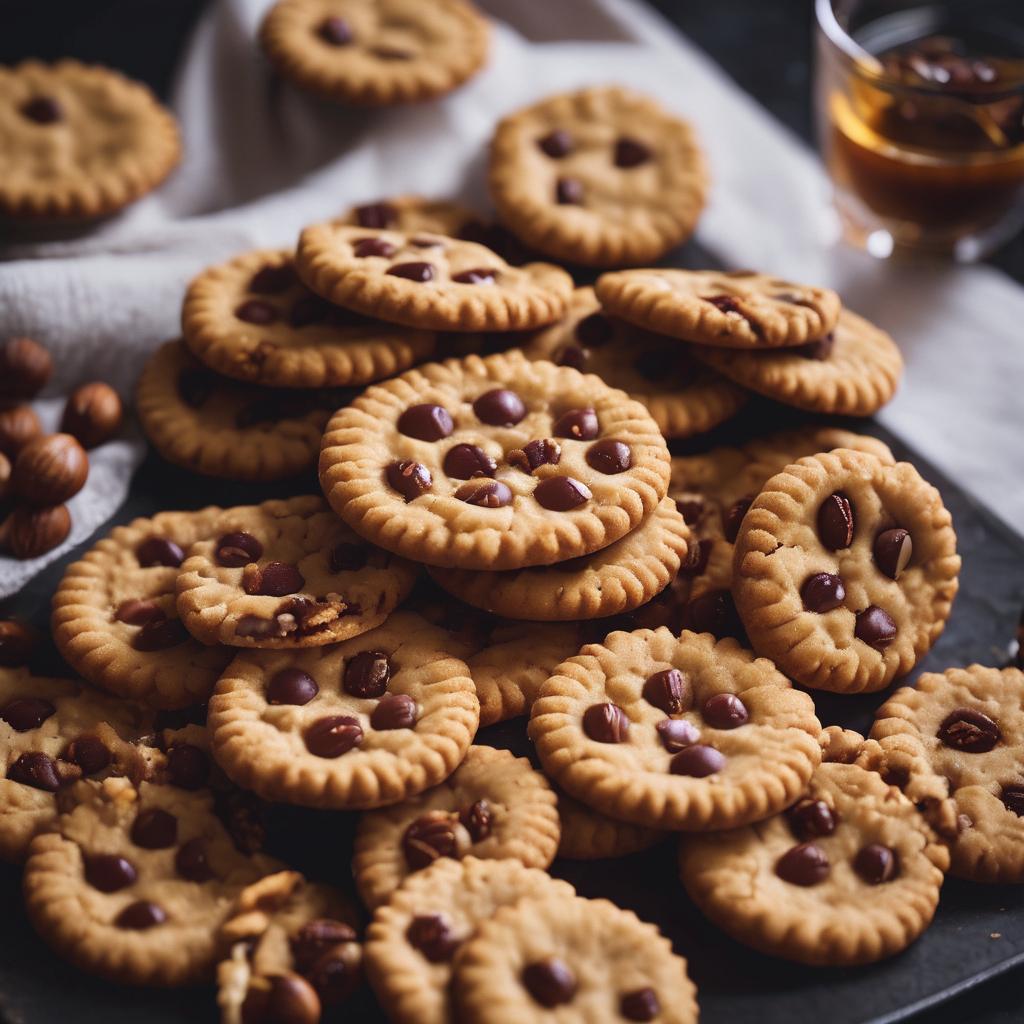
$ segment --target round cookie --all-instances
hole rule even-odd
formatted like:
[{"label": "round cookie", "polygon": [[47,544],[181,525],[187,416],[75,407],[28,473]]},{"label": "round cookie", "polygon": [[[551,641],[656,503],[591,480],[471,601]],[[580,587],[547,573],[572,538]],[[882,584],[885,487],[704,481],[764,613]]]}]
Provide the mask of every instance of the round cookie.
[{"label": "round cookie", "polygon": [[933,917],[949,856],[909,801],[876,774],[855,765],[824,763],[815,772],[806,795],[786,812],[746,828],[683,839],[680,846],[681,877],[691,899],[717,925],[734,938],[765,953],[813,965],[853,965],[873,962],[900,952],[922,933]]},{"label": "round cookie", "polygon": [[337,643],[381,625],[412,588],[419,568],[363,541],[335,516],[321,497],[312,495],[225,510],[218,521],[218,534],[195,543],[179,571],[176,582],[178,615],[189,632],[204,644],[288,649]]},{"label": "round cookie", "polygon": [[687,551],[688,528],[671,498],[667,498],[634,530],[616,542],[588,556],[546,566],[496,572],[432,568],[430,572],[434,580],[448,592],[481,609],[511,618],[547,621],[575,621],[623,613],[635,609],[665,588],[676,574]]},{"label": "round cookie", "polygon": [[0,668],[0,859],[19,863],[25,858],[30,841],[38,833],[51,826],[57,817],[59,795],[77,779],[124,775],[140,780],[146,773],[146,759],[135,744],[152,727],[152,717],[134,705],[109,698],[66,679],[33,676],[26,669]]},{"label": "round cookie", "polygon": [[773,660],[791,678],[809,687],[842,692],[877,691],[911,670],[941,633],[955,596],[960,565],[951,518],[936,489],[924,481],[910,463],[888,465],[867,453],[841,449],[802,458],[769,480],[742,519],[735,543],[733,596],[754,651]]},{"label": "round cookie", "polygon": [[526,244],[554,258],[576,264],[601,267],[632,265],[653,261],[690,235],[706,200],[707,176],[702,155],[690,126],[647,96],[616,86],[602,86],[554,96],[507,116],[499,123],[490,146],[488,184],[500,217]]},{"label": "round cookie", "polygon": [[220,647],[207,647],[192,639],[179,618],[175,598],[175,581],[187,551],[197,541],[219,535],[223,510],[213,507],[193,512],[163,512],[151,518],[141,518],[113,529],[67,569],[53,597],[51,627],[54,641],[64,658],[84,679],[114,694],[160,708],[180,708],[205,701],[233,654]]},{"label": "round cookie", "polygon": [[287,250],[255,250],[204,271],[189,284],[182,311],[182,331],[188,348],[202,363],[217,372],[244,381],[276,387],[311,388],[363,385],[406,369],[434,353],[434,334],[374,321],[332,305],[304,288],[295,273],[292,253]]},{"label": "round cookie", "polygon": [[902,374],[903,362],[899,349],[888,334],[848,310],[843,310],[833,331],[823,339],[798,347],[765,352],[697,346],[690,348],[694,357],[738,384],[778,401],[809,411],[842,415],[869,416],[883,406],[893,397]]},{"label": "round cookie", "polygon": [[576,289],[569,312],[563,321],[538,333],[524,348],[529,358],[544,359],[597,375],[607,382],[626,391],[630,396],[645,405],[666,438],[682,438],[707,431],[732,417],[747,401],[748,393],[717,373],[703,369],[675,339],[666,338],[605,316],[591,287]]},{"label": "round cookie", "polygon": [[378,106],[427,100],[449,92],[475,74],[487,59],[489,32],[487,21],[466,0],[434,0],[426,5],[408,0],[277,0],[261,24],[260,38],[264,51],[277,70],[304,89],[346,104]]},{"label": "round cookie", "polygon": [[320,482],[331,506],[360,534],[389,550],[428,564],[451,568],[502,570],[561,561],[606,547],[638,526],[664,497],[669,475],[668,451],[657,427],[642,406],[593,377],[545,362],[530,362],[518,351],[482,358],[473,356],[426,366],[371,388],[332,418],[322,443]]},{"label": "round cookie", "polygon": [[234,381],[217,375],[197,362],[181,341],[169,341],[155,350],[144,367],[136,388],[136,410],[144,432],[162,457],[193,472],[236,480],[270,481],[290,477],[314,466],[321,437],[332,410],[342,403],[338,393],[271,390]]},{"label": "round cookie", "polygon": [[698,271],[674,269],[636,269],[603,274],[595,284],[596,294],[606,313],[652,331],[709,346],[733,348],[770,348],[802,345],[823,338],[835,328],[841,307],[840,298],[833,290],[797,284],[750,271]]},{"label": "round cookie", "polygon": [[572,860],[592,860],[617,858],[650,849],[666,838],[667,832],[618,821],[600,813],[559,791],[557,795],[561,832],[557,857]]},{"label": "round cookie", "polygon": [[78,803],[60,818],[55,831],[37,836],[30,845],[23,886],[29,920],[47,943],[81,970],[124,984],[176,986],[206,980],[212,974],[218,953],[217,932],[240,890],[280,866],[269,857],[241,854],[214,813],[211,795],[143,782],[137,791],[126,779],[108,779],[101,783],[78,783],[72,793]]},{"label": "round cookie", "polygon": [[542,688],[532,708],[529,734],[545,772],[566,792],[603,814],[647,827],[698,831],[737,827],[778,812],[801,792],[821,758],[818,736],[821,730],[810,696],[793,688],[768,660],[755,658],[732,640],[684,631],[678,636],[665,628],[611,633],[602,644],[592,644],[560,666]]},{"label": "round cookie", "polygon": [[180,138],[175,120],[146,87],[109,69],[63,60],[51,65],[29,60],[0,72],[0,215],[16,219],[67,220],[90,219],[114,213],[159,185],[181,158]]},{"label": "round cookie", "polygon": [[398,1024],[445,1024],[452,1019],[451,991],[452,960],[460,944],[474,934],[481,923],[491,918],[497,909],[530,897],[564,899],[575,895],[569,883],[553,879],[543,871],[525,866],[516,859],[482,860],[469,856],[459,861],[442,857],[429,867],[408,877],[388,902],[377,909],[366,934],[365,965],[370,982],[390,1018]]},{"label": "round cookie", "polygon": [[461,237],[464,228],[477,219],[474,212],[462,204],[449,200],[432,200],[413,193],[353,206],[346,210],[334,223],[369,229],[392,229],[411,234],[421,232],[428,234]]},{"label": "round cookie", "polygon": [[296,258],[297,269],[305,284],[328,301],[363,314],[410,327],[446,331],[502,331],[527,330],[553,322],[565,314],[573,284],[567,272],[549,263],[529,263],[516,268],[483,244],[436,234],[390,230],[371,230],[330,223],[308,226],[300,236]]},{"label": "round cookie", "polygon": [[223,675],[209,704],[208,724],[217,761],[232,780],[266,799],[313,807],[339,809],[369,809],[403,801],[444,780],[460,764],[476,732],[480,708],[464,662],[443,653],[445,634],[411,612],[397,612],[381,627],[334,646],[286,651],[247,651],[239,654]]},{"label": "round cookie", "polygon": [[529,1020],[556,1019],[563,1024],[591,1024],[596,1021],[655,1020],[669,1024],[695,1024],[699,1018],[694,986],[688,977],[686,961],[673,953],[671,943],[655,927],[609,901],[556,896],[523,899],[513,906],[499,907],[459,949],[452,984],[456,1003],[465,1019],[481,1024],[517,1024]]},{"label": "round cookie", "polygon": [[889,755],[890,767],[899,766],[899,759],[890,755],[901,746],[919,757],[906,762],[902,773],[893,778],[915,801],[926,784],[955,800],[959,828],[951,843],[952,874],[979,882],[1020,883],[1024,880],[1024,673],[1015,668],[999,669],[973,665],[920,676],[915,686],[898,689],[879,709],[870,735]]},{"label": "round cookie", "polygon": [[387,901],[405,879],[443,857],[493,859],[514,858],[530,868],[546,869],[555,857],[559,842],[560,827],[555,795],[545,777],[531,767],[527,758],[516,758],[510,751],[475,745],[470,747],[463,762],[442,784],[409,801],[362,815],[357,829],[352,864],[356,884],[364,903],[372,910]]}]

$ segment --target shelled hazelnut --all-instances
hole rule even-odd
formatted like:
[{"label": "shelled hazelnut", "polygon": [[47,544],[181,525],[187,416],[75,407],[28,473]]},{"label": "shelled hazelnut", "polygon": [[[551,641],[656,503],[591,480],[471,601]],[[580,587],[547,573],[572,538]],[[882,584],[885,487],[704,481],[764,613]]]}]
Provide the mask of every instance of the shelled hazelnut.
[{"label": "shelled hazelnut", "polygon": [[30,659],[39,641],[39,635],[36,630],[24,623],[13,619],[2,619],[0,623],[0,666],[13,667],[25,665]]},{"label": "shelled hazelnut", "polygon": [[88,456],[77,440],[69,434],[57,433],[33,440],[23,447],[14,461],[11,485],[13,495],[20,500],[36,506],[60,505],[79,491],[85,483],[89,469]]},{"label": "shelled hazelnut", "polygon": [[76,437],[85,448],[93,448],[107,441],[120,430],[123,414],[121,401],[116,391],[104,382],[93,381],[76,388],[68,398],[61,422],[61,430]]},{"label": "shelled hazelnut", "polygon": [[53,361],[48,351],[40,344],[29,338],[10,338],[0,348],[0,398],[32,398],[47,384],[53,369]]},{"label": "shelled hazelnut", "polygon": [[71,526],[71,516],[66,506],[62,504],[50,507],[36,508],[25,505],[17,506],[0,527],[0,545],[19,559],[33,558],[43,554],[62,543],[69,533]]},{"label": "shelled hazelnut", "polygon": [[20,449],[30,441],[42,435],[43,429],[40,420],[32,407],[23,403],[0,408],[0,452],[11,458],[15,457]]}]

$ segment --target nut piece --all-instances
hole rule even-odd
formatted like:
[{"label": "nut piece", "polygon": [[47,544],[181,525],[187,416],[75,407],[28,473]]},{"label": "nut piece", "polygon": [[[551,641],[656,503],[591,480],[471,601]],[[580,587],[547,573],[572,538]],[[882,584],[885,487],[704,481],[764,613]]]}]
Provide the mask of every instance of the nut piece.
[{"label": "nut piece", "polygon": [[62,543],[71,529],[71,516],[65,505],[43,508],[34,508],[26,506],[16,507],[0,528],[0,542],[18,559],[29,559],[41,555]]},{"label": "nut piece", "polygon": [[39,635],[37,631],[23,622],[12,619],[0,620],[0,666],[13,667],[25,665],[30,659],[39,641]]},{"label": "nut piece", "polygon": [[29,338],[13,338],[6,341],[0,348],[0,396],[7,398],[31,398],[43,388],[51,376],[53,365],[51,356],[43,346]]},{"label": "nut piece", "polygon": [[61,430],[76,437],[85,448],[93,448],[107,441],[119,431],[123,416],[122,403],[116,391],[104,382],[95,381],[79,386],[68,398],[61,422]]},{"label": "nut piece", "polygon": [[32,441],[23,448],[15,459],[11,484],[15,496],[33,505],[48,506],[61,504],[79,491],[85,483],[89,469],[88,457],[79,442],[69,434],[53,434]]},{"label": "nut piece", "polygon": [[43,429],[36,413],[30,406],[23,404],[0,408],[0,451],[13,459],[24,445],[42,435]]}]

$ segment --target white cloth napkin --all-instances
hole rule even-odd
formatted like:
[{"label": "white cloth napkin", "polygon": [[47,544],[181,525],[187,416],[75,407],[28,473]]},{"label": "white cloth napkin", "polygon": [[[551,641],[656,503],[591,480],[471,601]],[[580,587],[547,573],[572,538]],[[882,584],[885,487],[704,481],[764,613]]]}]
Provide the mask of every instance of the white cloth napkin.
[{"label": "white cloth napkin", "polygon": [[[482,0],[496,21],[490,65],[478,78],[440,102],[379,111],[350,111],[308,97],[272,75],[255,42],[257,26],[270,0],[219,0],[203,18],[186,55],[172,102],[184,135],[185,162],[161,190],[96,230],[62,242],[0,238],[0,335],[29,334],[50,346],[58,368],[47,394],[59,395],[85,379],[105,378],[128,396],[148,351],[177,332],[181,298],[189,278],[204,267],[253,246],[292,244],[304,224],[332,216],[351,204],[405,192],[459,198],[486,210],[481,157],[497,117],[549,93],[592,83],[620,82],[646,91],[696,123],[713,171],[713,195],[697,231],[701,243],[727,265],[757,268],[839,288],[849,306],[881,324],[899,340],[908,363],[905,386],[880,418],[1019,531],[1024,515],[1024,413],[1019,396],[1024,382],[1024,289],[990,267],[916,268],[881,262],[834,243],[825,176],[815,156],[652,11],[634,0]],[[108,445],[93,453],[90,481],[72,505],[74,528],[66,546],[79,542],[117,509],[143,450],[137,439]],[[64,548],[27,563],[0,558],[0,597],[13,592]]]}]

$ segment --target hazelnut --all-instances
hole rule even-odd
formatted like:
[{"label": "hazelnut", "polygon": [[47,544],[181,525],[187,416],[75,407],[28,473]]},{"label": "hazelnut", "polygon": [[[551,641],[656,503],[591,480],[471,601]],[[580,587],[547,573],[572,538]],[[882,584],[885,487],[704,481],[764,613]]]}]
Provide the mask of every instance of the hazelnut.
[{"label": "hazelnut", "polygon": [[51,376],[53,365],[51,356],[43,346],[29,338],[13,338],[6,341],[0,348],[0,396],[8,398],[31,398],[43,388]]},{"label": "hazelnut", "polygon": [[13,619],[0,620],[0,666],[11,667],[26,665],[39,642],[39,635],[36,630],[24,623]]},{"label": "hazelnut", "polygon": [[28,405],[20,404],[0,408],[0,451],[13,459],[24,445],[42,435],[43,429],[36,412]]},{"label": "hazelnut", "polygon": [[45,508],[33,508],[29,506],[17,506],[0,527],[0,541],[16,558],[25,559],[37,557],[57,546],[67,537],[71,527],[71,516],[66,506],[59,505]]},{"label": "hazelnut", "polygon": [[47,506],[61,504],[79,491],[85,483],[89,469],[88,457],[79,442],[71,435],[58,433],[35,439],[23,447],[14,461],[11,485],[12,491],[16,497],[34,505]]},{"label": "hazelnut", "polygon": [[93,448],[107,441],[119,431],[123,417],[121,398],[110,386],[102,382],[91,382],[80,386],[71,393],[65,406],[61,423],[61,429],[77,438],[85,448]]}]

